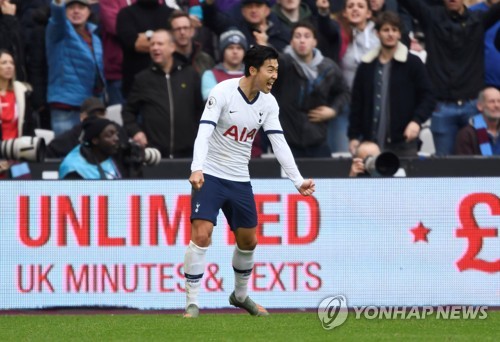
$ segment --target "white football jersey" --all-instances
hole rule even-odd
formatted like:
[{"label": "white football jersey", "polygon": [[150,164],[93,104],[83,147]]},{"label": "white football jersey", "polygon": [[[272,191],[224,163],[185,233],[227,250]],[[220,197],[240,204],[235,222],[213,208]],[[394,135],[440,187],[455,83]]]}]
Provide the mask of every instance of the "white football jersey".
[{"label": "white football jersey", "polygon": [[[260,92],[250,103],[239,87],[240,78],[225,80],[216,85],[210,93],[200,123],[200,130],[195,147],[192,171],[199,170],[220,178],[237,181],[249,181],[248,165],[251,155],[252,144],[261,126],[267,134],[274,133],[283,134],[279,118],[279,107],[273,95]],[[215,128],[208,141],[208,150],[204,154],[205,147],[200,145],[201,141],[197,141],[206,129],[205,125],[211,125]]]}]

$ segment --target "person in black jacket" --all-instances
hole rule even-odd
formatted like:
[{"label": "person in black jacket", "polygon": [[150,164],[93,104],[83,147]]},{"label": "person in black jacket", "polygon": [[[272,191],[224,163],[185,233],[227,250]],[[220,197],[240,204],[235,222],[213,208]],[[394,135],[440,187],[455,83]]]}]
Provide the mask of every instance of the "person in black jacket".
[{"label": "person in black jacket", "polygon": [[[122,111],[123,122],[129,136],[142,147],[150,146],[159,149],[163,158],[187,158],[192,156],[194,143],[199,119],[203,110],[203,102],[201,94],[201,78],[192,66],[180,64],[172,57],[176,47],[171,32],[164,30],[159,30],[154,32],[151,39],[150,54],[154,65],[136,75],[132,88]],[[140,115],[141,123],[137,120]]]},{"label": "person in black jacket", "polygon": [[22,34],[21,26],[17,17],[16,16],[17,6],[9,0],[0,0],[0,49],[5,49],[11,52],[15,62],[16,68],[16,79],[20,81],[26,81],[25,61],[24,50],[24,42]]},{"label": "person in black jacket", "polygon": [[157,0],[138,0],[135,4],[122,8],[118,14],[116,24],[116,34],[122,48],[123,53],[122,72],[122,92],[125,99],[127,97],[132,85],[135,75],[149,66],[151,62],[148,54],[151,35],[154,30],[163,29],[169,29],[168,19],[175,10],[162,4],[161,6]]},{"label": "person in black jacket", "polygon": [[424,66],[419,58],[409,53],[408,48],[400,42],[402,25],[398,15],[392,12],[384,12],[377,19],[375,27],[381,43],[380,47],[371,51],[362,58],[362,62],[357,69],[352,91],[351,111],[348,132],[350,153],[354,154],[361,141],[368,140],[376,142],[382,150],[388,150],[400,156],[416,156],[419,148],[420,125],[430,117],[435,104],[432,88]]},{"label": "person in black jacket", "polygon": [[340,69],[334,61],[324,56],[317,48],[317,35],[315,27],[310,22],[299,22],[292,27],[292,38],[289,46],[285,48],[279,59],[280,75],[277,81],[273,92],[280,106],[280,119],[286,139],[295,158],[306,158],[331,157],[331,152],[327,142],[327,124],[349,100],[349,91]]},{"label": "person in black jacket", "polygon": [[215,34],[219,35],[231,27],[236,27],[244,34],[250,46],[263,43],[261,40],[265,35],[268,40],[268,44],[280,52],[290,42],[290,28],[282,24],[275,14],[271,12],[270,4],[269,0],[241,0],[241,4],[234,5],[228,13],[219,12],[215,5],[215,0],[207,0],[202,3],[203,17],[203,24],[212,30]]},{"label": "person in black jacket", "polygon": [[428,55],[426,65],[435,90],[438,102],[435,110],[432,115],[431,129],[436,150],[436,154],[440,156],[453,154],[456,135],[459,129],[467,124],[470,117],[476,113],[476,102],[477,95],[484,85],[484,32],[500,18],[500,3],[492,6],[489,11],[485,12],[470,11],[464,4],[464,0],[442,0],[443,6],[431,6],[428,0],[398,0],[399,4],[406,8],[411,15],[418,20],[425,35],[425,45]]}]

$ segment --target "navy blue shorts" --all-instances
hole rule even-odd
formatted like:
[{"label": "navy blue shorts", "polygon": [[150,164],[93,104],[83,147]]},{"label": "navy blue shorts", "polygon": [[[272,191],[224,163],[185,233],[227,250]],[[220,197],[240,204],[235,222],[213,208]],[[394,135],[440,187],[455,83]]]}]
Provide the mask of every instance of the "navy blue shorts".
[{"label": "navy blue shorts", "polygon": [[257,215],[255,202],[252,187],[250,182],[242,182],[230,181],[206,174],[204,174],[204,183],[202,187],[199,191],[192,191],[191,202],[191,222],[195,219],[201,219],[209,221],[217,226],[217,217],[221,208],[230,226],[233,231],[239,228],[254,228],[257,224]]}]

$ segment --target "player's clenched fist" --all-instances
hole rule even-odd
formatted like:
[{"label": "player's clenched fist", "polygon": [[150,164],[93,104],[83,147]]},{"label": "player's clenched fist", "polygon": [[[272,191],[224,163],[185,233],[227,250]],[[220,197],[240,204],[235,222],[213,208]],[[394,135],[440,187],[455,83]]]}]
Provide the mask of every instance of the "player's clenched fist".
[{"label": "player's clenched fist", "polygon": [[309,180],[304,180],[304,181],[299,189],[299,192],[304,196],[308,196],[312,195],[315,191],[315,184],[313,180],[311,179],[307,179]]},{"label": "player's clenched fist", "polygon": [[189,180],[194,190],[200,190],[203,185],[204,181],[203,171],[199,170],[191,173]]}]

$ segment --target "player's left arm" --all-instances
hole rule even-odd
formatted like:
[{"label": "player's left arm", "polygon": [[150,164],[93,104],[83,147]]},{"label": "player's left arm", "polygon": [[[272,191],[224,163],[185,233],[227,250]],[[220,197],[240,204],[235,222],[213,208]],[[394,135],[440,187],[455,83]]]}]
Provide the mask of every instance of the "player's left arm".
[{"label": "player's left arm", "polygon": [[300,173],[296,164],[292,153],[284,137],[278,115],[279,108],[276,104],[273,112],[267,118],[263,126],[264,130],[268,137],[272,145],[274,153],[277,159],[287,176],[294,184],[297,189],[302,195],[307,196],[311,195],[315,190],[315,182],[311,179],[304,180]]}]

